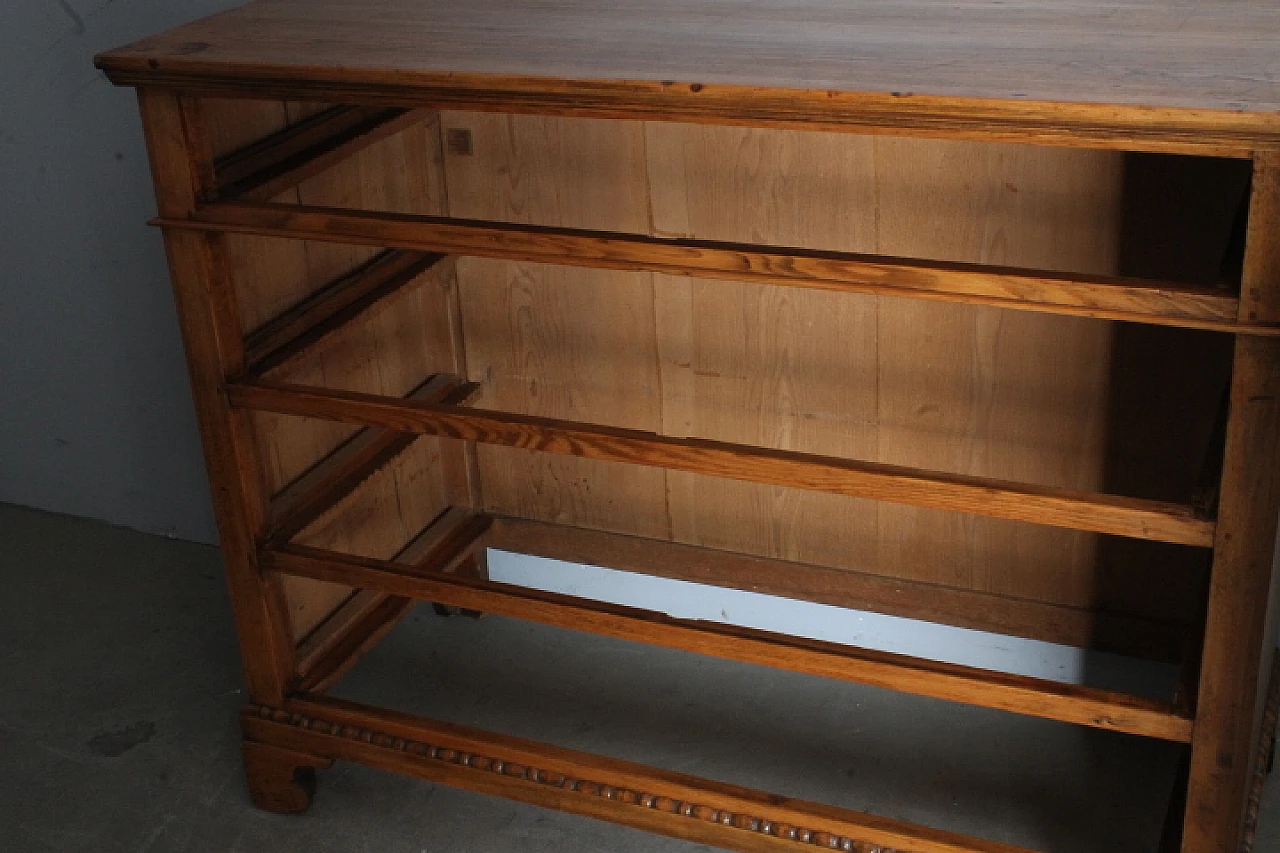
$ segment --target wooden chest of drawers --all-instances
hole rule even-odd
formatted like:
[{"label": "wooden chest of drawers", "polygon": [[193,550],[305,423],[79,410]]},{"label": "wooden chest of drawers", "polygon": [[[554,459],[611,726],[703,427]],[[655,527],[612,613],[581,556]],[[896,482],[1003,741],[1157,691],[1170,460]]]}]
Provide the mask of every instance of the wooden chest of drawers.
[{"label": "wooden chest of drawers", "polygon": [[[252,701],[243,714],[245,762],[255,802],[273,811],[305,810],[315,769],[345,759],[740,850],[1009,851],[1010,846],[342,701],[325,691],[417,601],[520,618],[1187,745],[1163,849],[1223,853],[1246,849],[1276,717],[1265,708],[1273,659],[1276,531],[1280,505],[1280,9],[1251,3],[665,3],[263,0],[98,57],[113,82],[137,87]],[[485,570],[490,547],[786,596],[1182,664],[1181,687],[1161,700],[697,621],[496,583]]]}]

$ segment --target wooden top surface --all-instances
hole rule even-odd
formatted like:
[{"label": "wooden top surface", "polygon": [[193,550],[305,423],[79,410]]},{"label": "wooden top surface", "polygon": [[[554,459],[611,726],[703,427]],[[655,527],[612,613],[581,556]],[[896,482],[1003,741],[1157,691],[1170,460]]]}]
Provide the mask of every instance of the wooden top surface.
[{"label": "wooden top surface", "polygon": [[1093,106],[1090,121],[1110,126],[1166,120],[1170,110],[1198,112],[1200,122],[1269,140],[1280,128],[1280,3],[1273,0],[968,0],[626,0],[258,0],[249,4],[100,55],[97,62],[117,83],[173,85],[216,82],[225,90],[268,86],[273,96],[293,84],[300,94],[370,94],[389,87],[434,87],[570,101],[587,99],[628,109],[639,93],[699,96],[709,108],[730,97],[740,106],[765,97],[838,100],[847,94],[897,99],[889,111],[980,109],[1031,110],[1038,101]]}]

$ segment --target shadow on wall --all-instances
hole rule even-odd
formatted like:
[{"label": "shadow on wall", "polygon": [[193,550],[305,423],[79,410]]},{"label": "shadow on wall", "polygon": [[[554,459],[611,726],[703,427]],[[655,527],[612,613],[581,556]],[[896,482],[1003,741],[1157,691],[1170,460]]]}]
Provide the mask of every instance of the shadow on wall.
[{"label": "shadow on wall", "polygon": [[[1233,340],[1227,335],[1116,322],[1114,330],[1108,416],[1106,492],[1185,504],[1212,499],[1219,473]],[[1120,274],[1238,291],[1250,170],[1248,161],[1130,153],[1125,159],[1124,206],[1120,247]],[[1103,609],[1195,624],[1203,619],[1203,602],[1207,599],[1209,558],[1206,550],[1114,537],[1101,537],[1097,561],[1096,602]]]}]

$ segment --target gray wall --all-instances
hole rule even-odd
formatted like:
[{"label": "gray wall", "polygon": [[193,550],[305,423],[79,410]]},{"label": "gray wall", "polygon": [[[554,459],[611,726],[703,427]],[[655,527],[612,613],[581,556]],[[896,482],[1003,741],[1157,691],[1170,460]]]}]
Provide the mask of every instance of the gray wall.
[{"label": "gray wall", "polygon": [[234,0],[3,0],[0,4],[0,266],[0,500],[102,519],[150,532],[209,542],[215,533],[159,233],[144,224],[155,208],[132,89],[116,89],[91,65],[93,53],[235,4]]}]

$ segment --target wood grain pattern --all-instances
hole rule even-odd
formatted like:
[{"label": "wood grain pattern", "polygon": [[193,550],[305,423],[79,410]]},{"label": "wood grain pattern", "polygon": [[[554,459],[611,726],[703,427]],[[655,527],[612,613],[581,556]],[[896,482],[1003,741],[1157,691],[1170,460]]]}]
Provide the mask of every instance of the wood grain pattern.
[{"label": "wood grain pattern", "polygon": [[[884,461],[1105,492],[1105,440],[1111,426],[1104,402],[1111,378],[1115,326],[1106,323],[881,299],[877,319],[878,452]],[[1116,269],[1124,158],[1106,153],[955,143],[877,140],[875,186],[879,200],[876,239],[880,251],[1110,274]],[[875,542],[882,564],[914,566],[912,577],[1035,599],[1109,609],[1099,590],[1098,536],[943,515],[926,510],[891,507],[880,511]]]},{"label": "wood grain pattern", "polygon": [[[446,350],[441,360],[448,372],[464,378],[469,375],[456,264],[451,257],[443,261],[439,280],[442,287],[432,304],[433,322],[427,329],[431,339]],[[422,187],[427,209],[449,214],[449,201],[444,169],[444,132],[438,114],[429,125],[423,126],[424,138],[419,144],[406,144],[404,162],[406,178],[418,181]],[[477,449],[474,443],[462,442],[445,450],[440,471],[451,505],[481,509],[484,501]],[[487,577],[487,562],[478,558],[475,570]],[[467,399],[451,399],[452,404],[462,405],[470,401],[473,395],[468,394]]]},{"label": "wood grain pattern", "polygon": [[[683,315],[663,341],[682,341],[663,362],[664,411],[683,420],[681,433],[809,451],[1096,490],[1102,411],[1087,408],[1106,386],[1109,326],[898,300],[686,282],[689,305],[664,311]],[[1114,154],[651,124],[646,129],[655,230],[660,234],[726,240],[757,240],[851,252],[890,252],[934,259],[1035,265],[1104,274],[1113,270],[1119,163]],[[671,475],[671,501],[686,541],[1069,604],[1092,604],[1092,537],[1016,525]],[[1053,347],[1039,347],[1034,334],[1052,336]]]},{"label": "wood grain pattern", "polygon": [[[875,458],[883,451],[901,464],[1106,491],[1112,433],[1108,400],[1114,367],[1111,325],[941,305],[917,310],[907,301],[660,276],[653,277],[654,355],[642,311],[644,275],[623,291],[614,275],[598,295],[584,282],[560,284],[551,268],[520,263],[480,287],[468,277],[492,264],[462,263],[464,289],[476,287],[467,314],[473,345],[471,377],[506,387],[492,407],[835,455]],[[443,127],[471,135],[473,155],[445,155],[453,216],[652,233],[661,237],[765,242],[847,252],[908,254],[937,260],[1020,264],[1104,276],[1116,273],[1125,162],[1110,153],[649,124],[638,141],[630,124],[444,112]],[[923,510],[903,513],[878,536],[878,517],[894,509],[865,502],[667,472],[666,497],[615,489],[619,472],[597,469],[581,476],[540,476],[522,490],[523,502],[489,507],[496,511],[744,551],[1060,603],[1178,619],[1189,613],[1185,583],[1162,585],[1168,595],[1131,594],[1117,580],[1134,565],[1165,565],[1170,554],[1140,553],[1099,566],[1097,537]],[[628,168],[643,144],[644,175]],[[623,293],[627,307],[610,307],[602,297]],[[631,400],[616,400],[619,387],[636,389]],[[605,513],[605,505],[626,506],[630,511]],[[1145,463],[1163,466],[1182,453]]]},{"label": "wood grain pattern", "polygon": [[290,543],[265,550],[261,556],[268,570],[323,580],[347,579],[367,588],[577,630],[833,678],[1011,712],[1179,742],[1190,741],[1193,721],[1175,714],[1170,703],[1108,691],[796,637],[706,621],[674,618],[661,613],[493,582],[443,574],[423,574],[378,561]]},{"label": "wood grain pattern", "polygon": [[[1112,233],[1108,234],[1108,219],[1089,209],[1089,205],[1105,203],[1106,180],[1115,170],[1103,158],[1083,153],[1068,161],[1066,155],[1012,147],[973,151],[954,144],[950,149],[940,144],[920,144],[908,150],[898,160],[894,159],[895,146],[881,145],[882,173],[876,194],[889,200],[890,208],[877,214],[886,222],[880,231],[884,239],[895,240],[909,251],[929,253],[929,236],[947,232],[947,223],[941,220],[934,224],[937,215],[927,211],[966,211],[966,204],[974,209],[971,221],[977,226],[980,240],[996,240],[990,247],[980,245],[974,250],[959,244],[954,247],[933,246],[932,251],[936,253],[944,248],[954,256],[964,257],[967,252],[972,252],[971,257],[983,258],[990,257],[989,252],[996,252],[997,258],[1010,252],[1022,252],[1022,257],[1065,264],[1070,252],[1074,252],[1078,264],[1092,251],[1099,253],[1099,261],[1094,262],[1096,268],[1106,269],[1105,264],[1108,240],[1112,241],[1110,251],[1114,253],[1114,221],[1110,225]],[[938,544],[928,553],[921,552],[918,547],[912,552],[898,556],[902,546],[892,544],[903,540],[891,533],[885,538],[890,544],[883,558],[887,562],[916,567],[937,566],[933,579],[943,580],[956,577],[964,579],[975,577],[973,571],[989,572],[994,568],[1002,573],[987,580],[978,574],[979,583],[1003,585],[996,587],[1013,594],[1023,594],[1022,586],[1032,579],[1040,579],[1041,589],[1036,595],[1053,596],[1066,583],[1071,583],[1070,602],[1087,603],[1094,595],[1092,548],[1088,546],[1088,540],[1078,538],[1064,546],[1063,536],[1047,536],[1042,533],[1020,531],[1015,525],[988,531],[958,524],[945,517],[932,517],[927,513],[914,513],[912,523],[916,528],[940,532],[928,535]],[[971,348],[980,340],[985,348],[1000,344],[1008,354],[1004,363],[1022,370],[1028,378],[1019,381],[1018,387],[1027,387],[1025,383],[1036,381],[1037,371],[1042,375],[1051,369],[1059,379],[1065,379],[1067,375],[1078,374],[1082,379],[1077,388],[1060,381],[1055,386],[1069,390],[1062,396],[1086,401],[1098,397],[1098,390],[1106,385],[1106,350],[1107,332],[1105,328],[1073,327],[1043,323],[996,327],[1001,329],[999,336],[976,339]],[[1075,241],[1055,250],[1054,243],[1063,243],[1063,235],[1077,233],[1063,227],[1066,222],[1062,213],[1050,210],[1059,218],[1042,220],[1055,225],[1042,229],[1049,239],[1038,255],[1028,251],[1029,246],[1019,248],[1018,240],[1026,242],[1028,237],[1003,229],[991,231],[986,223],[997,204],[1004,204],[1011,222],[1040,222],[1035,204],[1025,201],[1040,196],[1060,205],[1065,197],[1061,192],[1060,184],[1074,180],[1079,184],[1083,203],[1078,213],[1071,213],[1081,222],[1090,222],[1091,229],[1081,229]],[[852,144],[847,138],[833,137],[821,143],[830,154],[817,153],[811,144],[803,154],[786,152],[765,134],[757,134],[764,141],[754,141],[748,145],[736,144],[722,140],[713,145],[704,145],[700,150],[704,161],[716,161],[717,152],[733,149],[736,159],[744,162],[771,163],[796,161],[807,164],[813,162],[824,164],[827,183],[838,186],[841,174],[839,169],[827,164],[850,166],[849,160],[840,160],[840,152]],[[501,158],[470,162],[470,158],[455,157],[449,163],[456,170],[466,169],[453,181],[455,194],[464,198],[473,186],[478,193],[487,186],[482,175],[506,169],[522,178],[508,190],[518,216],[529,218],[537,209],[531,180],[529,176],[535,172],[534,166],[515,163],[508,153],[505,160]],[[813,507],[800,508],[805,498],[778,490],[771,499],[757,500],[747,504],[726,502],[726,494],[718,494],[714,500],[696,502],[698,506],[723,509],[725,513],[739,519],[743,510],[755,506],[754,515],[763,517],[776,516],[778,506],[794,507],[793,518],[812,519],[814,524],[829,515],[812,512]],[[793,547],[802,542],[828,545],[827,551],[834,554],[849,554],[851,550],[832,540],[829,530],[838,529],[845,533],[864,523],[877,508],[865,508],[851,513],[845,512],[835,516],[844,519],[840,525],[824,525],[822,535],[774,535],[751,550],[775,553],[778,547]],[[1028,456],[1025,441],[982,456],[974,454],[944,456],[947,467],[964,468],[987,460],[1008,466],[1019,457],[1028,459],[1034,465],[1029,470],[1031,476],[1056,478],[1063,476],[1052,469],[1034,466],[1035,455]],[[961,188],[961,178],[946,178],[942,176],[979,173],[983,170],[1006,175],[1022,187],[1022,193],[1010,192],[1009,188],[1018,189],[1010,180],[999,186],[1000,194],[989,203],[978,195],[978,200],[989,207],[973,206],[973,201],[966,198]],[[1013,551],[1007,548],[996,553],[994,561],[971,561],[968,568],[956,565],[967,549],[954,547],[956,540],[971,540],[975,533],[983,537],[994,536],[994,541],[1016,540],[1022,542]],[[648,159],[650,166],[649,179],[655,201],[654,210],[669,219],[673,212],[671,203],[663,200],[657,192],[661,182],[661,175],[656,181],[653,163],[676,159],[699,162],[685,156],[685,151],[664,152],[660,158],[655,150],[661,143],[661,135],[656,130],[651,134],[647,129],[645,142],[651,153]],[[965,407],[962,397],[948,394],[947,383],[939,381],[928,389],[933,395],[915,395],[927,397],[924,402],[917,402],[911,407],[928,409],[935,398],[952,399],[959,418],[955,426],[972,434],[974,426],[965,422],[963,414]],[[1056,408],[1044,404],[1038,408],[1043,422],[1027,424],[1021,431],[1026,434],[1060,432],[1066,424]],[[546,156],[529,154],[530,150],[537,151],[542,139],[551,135],[551,131],[529,131],[520,141],[521,157],[544,157],[538,163],[544,174],[555,171],[553,162],[547,161]],[[808,220],[804,218],[805,205],[793,203],[786,210],[787,216],[776,217],[782,221],[805,222],[802,239],[813,239],[814,233],[821,234],[825,224],[820,220]],[[522,125],[518,122],[503,123],[495,119],[476,129],[472,129],[474,138],[483,141],[495,134],[494,127],[500,127],[504,132],[513,133]],[[814,320],[820,323],[824,317],[838,316],[838,307],[844,304],[829,300],[822,306],[812,305],[808,329],[812,329]],[[893,198],[909,194],[914,185],[948,189],[934,191],[934,197],[923,199],[916,205],[909,197],[897,206],[893,207]],[[825,349],[808,332],[793,339],[788,348],[793,352],[799,352],[805,341],[809,341],[814,355],[822,359]],[[936,162],[937,171],[930,180],[911,182],[911,169]],[[714,210],[734,210],[751,209],[742,199],[720,198],[716,204],[708,206]],[[717,524],[709,519],[702,527],[712,535],[746,529],[740,524]],[[925,434],[916,429],[898,443],[905,449],[918,451],[922,445],[920,440]],[[565,303],[545,307],[548,314],[563,318],[566,304],[585,305],[580,296]],[[1050,570],[1048,563],[1062,563],[1064,557],[1068,558],[1074,567],[1069,580],[1061,577],[1061,570]],[[664,416],[669,422],[663,429],[670,429],[671,414],[678,406],[678,401],[668,394],[663,403]],[[936,311],[928,316],[935,327],[941,329],[954,314]],[[823,190],[822,178],[815,174],[816,179],[805,184],[810,200]],[[1061,355],[1079,348],[1085,339],[1095,341],[1090,351],[1080,350],[1075,359],[1063,359]],[[934,363],[963,365],[967,361],[960,351],[961,361],[948,352]],[[891,347],[898,341],[910,341],[913,336],[908,332],[886,336],[886,346]],[[686,196],[692,198],[711,198],[714,194],[709,187],[701,186]],[[761,321],[774,327],[786,328],[782,319],[761,313]],[[770,169],[757,167],[750,177],[758,183],[769,178]],[[787,143],[792,149],[807,142],[811,135],[791,134],[793,140]],[[1013,565],[1038,564],[1039,571],[1011,573]],[[481,303],[492,317],[493,299],[501,298],[501,294],[492,292]],[[568,166],[571,173],[589,158],[580,152]],[[663,132],[712,135],[707,131],[662,128]],[[810,429],[814,423],[811,417],[791,421],[802,429]],[[768,158],[753,154],[753,146],[758,149],[762,144],[771,145]],[[891,388],[902,383],[900,377],[888,376],[881,386]],[[669,383],[671,377],[689,373],[676,367],[663,377],[664,385]],[[867,335],[854,333],[836,336],[843,340],[867,340]],[[566,197],[565,192],[547,186],[547,194],[562,201]],[[835,398],[828,386],[818,398],[823,404]],[[566,128],[555,131],[561,138],[571,133],[577,138],[587,136]],[[1047,349],[1038,346],[1037,342],[1051,337],[1055,338],[1055,346]],[[1091,470],[1088,465],[1072,464],[1066,471],[1085,472]],[[1096,449],[1103,433],[1095,428],[1090,439]],[[911,365],[917,361],[908,350],[901,358],[904,364]],[[734,426],[751,423],[754,419],[734,418],[728,422]],[[999,423],[1000,411],[987,413],[987,422]],[[803,378],[806,371],[792,371],[790,381],[794,389],[797,376]],[[904,330],[910,328],[918,318],[908,312]],[[612,155],[601,147],[592,162]],[[706,317],[733,316],[725,311],[707,312]],[[654,295],[657,301],[671,285],[664,284]],[[903,241],[903,235],[922,234],[922,239]],[[538,356],[542,358],[556,349],[547,345]],[[548,401],[545,397],[535,405],[545,412]],[[807,304],[795,299],[786,299],[786,304],[793,306]],[[917,543],[930,541],[929,537],[917,535],[912,540]],[[966,324],[951,322],[962,336]],[[904,410],[905,423],[920,420],[907,414],[908,410]],[[547,339],[563,342],[558,332],[551,330],[553,335]],[[1025,345],[1010,347],[1008,342],[1016,342],[1020,338],[1026,341]],[[892,304],[887,303],[882,311],[892,317]],[[535,320],[544,313],[538,311],[524,315]],[[559,376],[572,375],[573,367],[565,371],[554,371]],[[963,444],[952,439],[949,446],[962,450]],[[562,477],[561,483],[577,483],[576,478]],[[1038,411],[1022,403],[1022,413]],[[600,361],[599,355],[574,361]],[[965,377],[959,376],[956,387],[964,387]],[[1099,191],[1105,194],[1096,203],[1092,200]],[[458,123],[458,116],[449,115],[448,122]],[[683,187],[676,181],[676,193],[684,193]],[[1002,399],[1014,402],[1019,398],[1005,395]],[[832,233],[850,233],[848,228],[841,230],[837,228]],[[672,524],[682,517],[678,513],[672,516]],[[949,337],[940,333],[938,340],[945,342]],[[555,512],[570,512],[569,508],[563,506]],[[498,208],[498,214],[511,215],[508,211]],[[552,371],[543,372],[544,388],[547,377]],[[583,512],[581,502],[572,511]],[[617,406],[607,406],[610,412],[619,411]],[[897,210],[907,215],[892,218]],[[708,365],[703,370],[714,371],[716,366]],[[747,184],[740,192],[752,192]],[[1017,329],[1026,329],[1024,334],[1016,334]],[[955,233],[964,233],[962,229],[952,228]],[[704,419],[703,427],[713,426]],[[486,211],[481,211],[493,215],[493,207]],[[998,384],[991,390],[999,394]],[[841,434],[848,434],[847,424]],[[1095,459],[1102,452],[1095,449]],[[913,218],[921,223],[912,226]],[[823,365],[817,362],[816,368],[823,369]],[[686,424],[682,428],[688,431],[690,425]],[[756,156],[755,160],[748,159],[748,155]],[[872,239],[883,239],[879,234]],[[894,172],[899,167],[902,174]],[[1061,461],[1053,464],[1061,467]],[[1097,187],[1088,183],[1093,180]],[[1097,424],[1096,416],[1091,422]],[[1010,246],[1010,239],[1016,241]],[[875,205],[867,205],[868,210]],[[923,427],[930,428],[926,422]]]},{"label": "wood grain pattern", "polygon": [[347,0],[261,0],[97,57],[116,83],[181,85],[192,91],[278,96],[309,91],[336,102],[551,111],[597,116],[808,125],[1082,144],[1239,154],[1280,140],[1280,82],[1272,70],[1280,13],[1271,3],[1141,1],[1118,6],[1096,0],[981,0],[959,6],[935,0],[850,5],[836,0],[806,0],[793,4],[735,3],[727,29],[720,4],[649,0],[623,5],[534,1],[515,6],[495,0],[443,0],[426,9],[407,0],[358,3]]},{"label": "wood grain pattern", "polygon": [[[483,383],[476,405],[657,430],[661,404],[653,354],[653,287],[649,275],[462,258],[457,264],[469,379]],[[450,215],[580,227],[591,225],[641,233],[647,228],[647,201],[643,188],[643,142],[635,125],[596,122],[588,126],[548,118],[485,116],[461,124],[453,113],[440,116],[446,133],[460,128],[471,133],[473,144],[470,156],[445,151],[444,163]],[[655,470],[483,445],[477,448],[486,510],[666,537],[669,525],[664,505],[665,472]],[[577,177],[570,185],[562,180],[568,173]]]},{"label": "wood grain pattern", "polygon": [[[660,277],[656,309],[664,324],[659,340],[665,430],[674,435],[689,435],[854,458],[877,458],[876,324],[879,300],[864,296],[789,290],[753,283],[720,286],[700,280]],[[760,240],[840,251],[873,252],[877,201],[868,175],[874,173],[874,143],[870,138],[653,124],[644,126],[653,231],[664,236],[726,240]],[[867,556],[880,509],[876,503],[778,488],[671,473],[668,496],[675,537],[681,541],[868,571],[893,573]]]},{"label": "wood grain pattern", "polygon": [[790,798],[467,727],[387,711],[327,697],[308,696],[290,701],[284,708],[250,705],[242,711],[241,722],[246,736],[426,778],[433,781],[634,826],[652,831],[749,853],[830,849],[853,853],[1033,853],[1027,850],[858,812]]},{"label": "wood grain pattern", "polygon": [[[659,376],[649,374],[638,295],[616,319],[584,286],[544,278],[545,267],[521,264],[507,277],[514,299],[495,281],[477,291],[468,334],[493,343],[493,355],[475,350],[473,378],[556,392],[554,396],[510,393],[490,406],[571,419],[636,418],[628,424],[674,436],[690,435],[1102,491],[1118,469],[1166,472],[1158,496],[1181,502],[1182,460],[1200,449],[1152,441],[1169,430],[1126,428],[1114,400],[1169,399],[1170,418],[1194,402],[1174,378],[1197,363],[1174,335],[1154,339],[1146,369],[1128,365],[1127,326],[898,300],[656,276],[652,293]],[[639,146],[627,124],[445,112],[443,125],[473,138],[473,156],[446,155],[450,195],[468,203],[451,214],[570,227],[644,228],[660,237],[740,241],[1056,269],[1107,277],[1119,268],[1128,163],[1113,153],[657,124],[644,125],[644,176],[624,167]],[[1176,619],[1190,615],[1195,584],[1154,569],[1178,562],[1176,550],[1120,554],[1094,536],[830,497],[667,473],[666,520],[639,513],[598,517],[583,492],[608,488],[617,475],[600,470],[590,479],[541,477],[522,506],[495,510],[655,537],[667,523],[674,539],[1059,603]],[[622,386],[662,389],[658,412],[613,397]],[[608,365],[617,382],[578,381],[584,365]],[[1144,455],[1119,457],[1117,442],[1125,438]],[[1124,575],[1146,565],[1145,583],[1125,584]],[[1125,374],[1145,381],[1121,387]],[[596,398],[609,401],[585,415]]]}]

